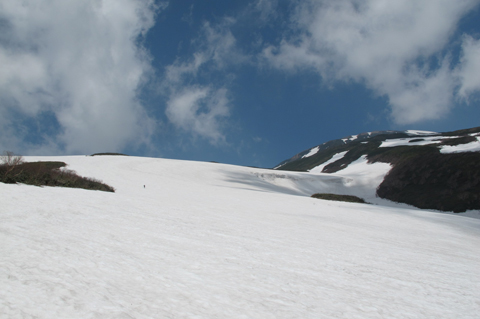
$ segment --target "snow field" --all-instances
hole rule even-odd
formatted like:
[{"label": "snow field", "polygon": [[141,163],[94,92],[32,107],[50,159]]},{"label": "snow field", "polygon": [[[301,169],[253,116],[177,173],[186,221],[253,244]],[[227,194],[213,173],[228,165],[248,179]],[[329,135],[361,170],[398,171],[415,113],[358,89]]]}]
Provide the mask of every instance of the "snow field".
[{"label": "snow field", "polygon": [[402,138],[392,139],[388,139],[382,142],[382,144],[378,147],[384,147],[407,146],[428,145],[435,144],[439,144],[441,141],[441,139],[452,138],[456,138],[454,137],[447,137],[441,136],[443,137],[435,136],[429,136],[421,137],[422,141],[410,142],[412,140],[418,140],[419,138],[417,135],[416,137]]},{"label": "snow field", "polygon": [[[410,142],[410,141],[418,139],[418,137],[410,138],[404,138],[394,139],[383,141],[380,147],[410,146],[439,144],[442,140],[450,138],[450,139],[457,138],[457,136],[441,136],[443,137],[435,136],[427,137],[423,137],[421,141]],[[477,141],[474,141],[466,144],[452,145],[440,145],[440,153],[448,153],[471,152],[476,152],[480,151],[480,137],[476,137]]]},{"label": "snow field", "polygon": [[428,131],[416,130],[407,130],[406,133],[413,135],[421,135],[419,136],[426,135],[434,135],[439,133],[437,132]]},{"label": "snow field", "polygon": [[319,146],[312,148],[308,153],[302,156],[302,158],[310,157],[316,154],[319,150]]},{"label": "snow field", "polygon": [[344,156],[348,151],[344,151],[336,154],[332,156],[333,157],[322,164],[313,168],[310,170],[308,170],[312,173],[321,173],[325,166],[329,165],[329,164],[337,161],[343,158]]},{"label": "snow field", "polygon": [[476,137],[477,140],[466,144],[455,145],[451,146],[447,145],[443,146],[442,147],[440,151],[442,153],[449,153],[470,152],[476,152],[480,151],[480,137]]},{"label": "snow field", "polygon": [[[306,197],[312,190],[326,187],[332,183],[345,188],[345,176],[272,171],[218,164],[131,157],[80,157],[26,158],[30,160],[62,160],[81,175],[98,178],[117,189],[114,193],[69,189],[0,184],[0,318],[476,318],[480,310],[480,244],[480,220],[419,210],[323,201]],[[352,183],[351,188],[363,193],[366,183]]]}]

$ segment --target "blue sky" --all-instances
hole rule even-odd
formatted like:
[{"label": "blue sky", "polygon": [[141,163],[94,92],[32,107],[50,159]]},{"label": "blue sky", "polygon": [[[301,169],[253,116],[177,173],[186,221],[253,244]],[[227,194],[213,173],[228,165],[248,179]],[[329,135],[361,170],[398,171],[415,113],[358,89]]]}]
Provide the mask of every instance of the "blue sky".
[{"label": "blue sky", "polygon": [[480,125],[480,0],[335,0],[282,1],[278,0],[212,0],[142,1],[138,0],[26,1],[6,0],[0,3],[0,149],[26,155],[52,155],[89,154],[97,152],[121,152],[133,155],[220,162],[265,167],[271,167],[301,151],[329,140],[368,131],[417,129],[443,132]]}]

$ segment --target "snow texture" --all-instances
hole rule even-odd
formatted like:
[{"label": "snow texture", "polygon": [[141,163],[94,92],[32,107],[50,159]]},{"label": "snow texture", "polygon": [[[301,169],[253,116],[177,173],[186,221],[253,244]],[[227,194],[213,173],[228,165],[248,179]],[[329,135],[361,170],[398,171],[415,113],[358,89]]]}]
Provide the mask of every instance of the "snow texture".
[{"label": "snow texture", "polygon": [[319,146],[318,146],[314,148],[313,148],[308,152],[310,153],[308,153],[301,158],[304,158],[309,157],[315,155],[319,150]]},{"label": "snow texture", "polygon": [[370,202],[380,202],[384,201],[376,197],[376,190],[383,180],[386,174],[391,170],[392,166],[387,163],[377,163],[369,164],[366,155],[363,155],[357,160],[348,165],[347,167],[333,174],[335,175],[344,177],[346,189],[343,190],[343,194],[350,195],[354,195],[362,198]]},{"label": "snow texture", "polygon": [[[380,147],[388,147],[405,146],[428,145],[438,144],[447,139],[451,139],[458,138],[458,136],[432,136],[430,137],[424,137],[419,141],[414,141],[418,138],[406,138],[392,139],[383,141]],[[466,144],[452,145],[454,146],[446,145],[440,145],[440,153],[452,153],[469,152],[473,152],[480,151],[480,137],[476,136],[477,140]]]},{"label": "snow texture", "polygon": [[[342,139],[342,140],[345,144],[347,141],[351,142],[357,139],[358,137],[358,135],[352,135],[352,136],[345,138]],[[370,133],[369,134],[370,136]]]},{"label": "snow texture", "polygon": [[116,193],[60,188],[0,184],[0,318],[347,318],[477,318],[480,311],[480,220],[457,215],[394,207],[326,201],[309,198],[312,192],[332,187],[367,193],[376,185],[378,177],[362,175],[361,169],[370,168],[372,174],[378,170],[384,173],[388,168],[368,164],[362,159],[335,175],[275,171],[208,163],[118,156],[30,158],[26,160],[62,160],[81,175],[95,177],[116,188]]},{"label": "snow texture", "polygon": [[466,144],[462,144],[450,146],[448,145],[442,146],[441,150],[439,151],[442,153],[449,153],[470,152],[475,152],[480,151],[480,138],[476,136],[477,140]]},{"label": "snow texture", "polygon": [[419,139],[418,137],[410,138],[386,139],[388,140],[383,141],[380,147],[386,147],[407,146],[430,145],[434,144],[438,144],[442,142],[442,140],[449,139],[458,138],[458,136],[433,136],[429,137],[425,136],[427,137],[422,137],[420,141],[414,141]]},{"label": "snow texture", "polygon": [[332,158],[325,162],[309,170],[309,172],[316,173],[321,173],[325,166],[337,161],[344,157],[344,155],[349,151],[345,151],[336,154],[332,156]]},{"label": "snow texture", "polygon": [[417,135],[432,135],[439,134],[436,132],[429,131],[415,130],[408,130],[404,132],[408,133],[406,134]]}]

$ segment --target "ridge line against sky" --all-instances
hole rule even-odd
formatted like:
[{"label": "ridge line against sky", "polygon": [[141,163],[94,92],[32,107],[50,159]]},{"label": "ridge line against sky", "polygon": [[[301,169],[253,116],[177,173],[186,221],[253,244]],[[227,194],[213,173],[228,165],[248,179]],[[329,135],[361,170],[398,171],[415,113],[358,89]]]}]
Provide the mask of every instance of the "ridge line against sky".
[{"label": "ridge line against sky", "polygon": [[86,154],[109,151],[122,152],[134,155],[217,161],[245,165],[271,167],[301,151],[327,141],[366,131],[416,129],[445,132],[478,125],[480,117],[480,0],[402,0],[336,0],[279,1],[275,0],[230,1],[212,0],[155,1],[151,0],[24,1],[4,0],[0,4],[0,151],[9,150],[26,155]]}]

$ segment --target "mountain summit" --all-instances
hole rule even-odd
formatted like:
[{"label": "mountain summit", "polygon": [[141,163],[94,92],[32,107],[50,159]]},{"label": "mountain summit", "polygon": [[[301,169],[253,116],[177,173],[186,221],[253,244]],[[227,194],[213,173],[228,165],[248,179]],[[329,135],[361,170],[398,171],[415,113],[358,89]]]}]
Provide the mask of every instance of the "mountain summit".
[{"label": "mountain summit", "polygon": [[435,209],[445,211],[463,212],[467,210],[480,209],[480,127],[442,133],[409,130],[405,131],[385,131],[369,132],[327,142],[304,151],[281,163],[275,167],[276,170],[307,171],[314,173],[347,174],[349,168],[361,162],[368,164],[377,163],[388,163],[392,167],[384,177],[376,192],[378,197],[427,209]]}]

